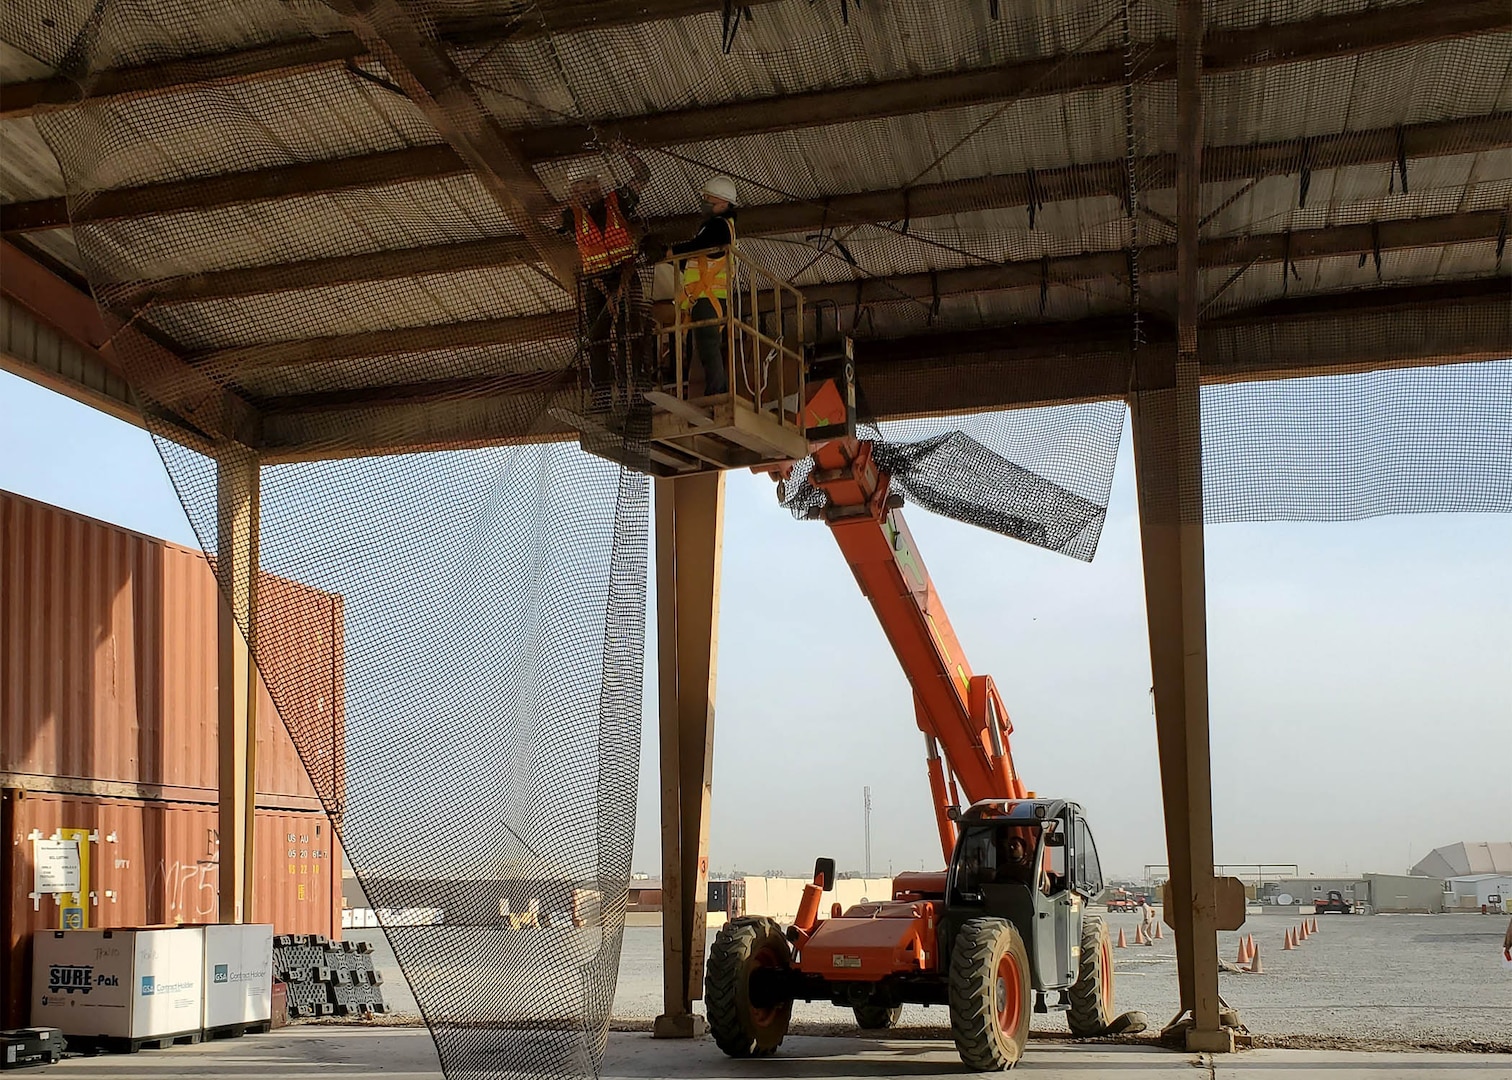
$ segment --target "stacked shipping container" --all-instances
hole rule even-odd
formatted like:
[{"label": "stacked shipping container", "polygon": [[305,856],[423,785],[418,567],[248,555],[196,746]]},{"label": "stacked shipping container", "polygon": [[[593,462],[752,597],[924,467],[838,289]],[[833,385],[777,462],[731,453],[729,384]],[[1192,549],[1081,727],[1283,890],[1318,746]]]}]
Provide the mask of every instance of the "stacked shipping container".
[{"label": "stacked shipping container", "polygon": [[[81,836],[81,906],[71,917],[98,927],[216,922],[218,882],[216,630],[220,593],[202,554],[0,490],[0,832],[7,844],[0,865],[5,1025],[25,1022],[29,935],[64,924],[65,909],[52,894],[33,894],[33,840]],[[341,598],[278,579],[266,578],[261,586],[276,594],[282,609],[298,604],[299,639],[262,641],[262,650],[298,650],[299,684],[286,686],[306,746],[318,748],[318,794],[266,690],[258,687],[256,889],[252,919],[273,923],[278,933],[339,934],[341,857],[325,808],[340,812],[344,720]]]}]

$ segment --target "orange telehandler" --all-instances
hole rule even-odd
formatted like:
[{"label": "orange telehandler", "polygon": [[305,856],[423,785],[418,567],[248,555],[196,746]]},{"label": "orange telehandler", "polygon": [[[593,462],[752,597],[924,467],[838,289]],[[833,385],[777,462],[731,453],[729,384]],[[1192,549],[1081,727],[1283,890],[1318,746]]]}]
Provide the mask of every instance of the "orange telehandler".
[{"label": "orange telehandler", "polygon": [[[890,491],[890,476],[873,462],[871,442],[855,437],[853,367],[847,360],[837,378],[810,380],[812,407],[808,432],[814,451],[809,482],[828,496],[823,516],[876,614],[911,684],[946,871],[900,873],[890,901],[863,903],[821,919],[821,895],[834,886],[834,861],[820,858],[790,927],[762,915],[733,919],[719,932],[708,959],[704,994],[710,1030],[724,1053],[737,1057],[770,1055],[785,1038],[795,1000],[826,1000],[851,1009],[862,1028],[886,1028],[898,1020],[903,1003],[947,1005],[954,1039],[964,1064],[980,1072],[1012,1068],[1026,1045],[1031,1011],[1065,1010],[1073,1035],[1100,1036],[1113,1024],[1113,963],[1109,934],[1102,917],[1085,909],[1104,887],[1093,838],[1076,802],[1041,798],[1026,790],[1009,752],[1010,721],[992,677],[972,672],[900,513],[902,499]],[[793,462],[759,467],[784,485],[792,478]]]}]

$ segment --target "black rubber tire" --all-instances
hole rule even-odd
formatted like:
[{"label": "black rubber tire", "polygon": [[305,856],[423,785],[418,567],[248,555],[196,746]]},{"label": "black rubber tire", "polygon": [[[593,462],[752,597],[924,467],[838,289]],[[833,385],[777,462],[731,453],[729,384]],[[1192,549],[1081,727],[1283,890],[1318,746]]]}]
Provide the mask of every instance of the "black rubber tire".
[{"label": "black rubber tire", "polygon": [[1016,928],[1008,920],[997,918],[978,918],[965,923],[953,942],[949,973],[949,1006],[952,1032],[959,1055],[966,1067],[979,1072],[1003,1071],[1016,1065],[1027,1042],[1032,1008],[1029,961],[1026,948]]},{"label": "black rubber tire", "polygon": [[869,1004],[853,1006],[853,1010],[859,1027],[864,1030],[884,1030],[893,1027],[899,1020],[902,1010],[902,1006],[889,1006],[867,1003]]},{"label": "black rubber tire", "polygon": [[1113,1003],[1113,985],[1114,977],[1111,940],[1105,921],[1099,915],[1083,914],[1077,981],[1069,990],[1070,1006],[1067,1017],[1071,1035],[1078,1037],[1093,1037],[1105,1034],[1115,1018]]},{"label": "black rubber tire", "polygon": [[753,1009],[749,993],[751,972],[758,966],[791,967],[791,949],[778,924],[767,917],[735,919],[720,930],[712,946],[706,968],[704,994],[707,1019],[716,1044],[728,1056],[739,1058],[767,1056],[775,1052],[787,1033],[791,1019],[792,1001],[767,1009]]}]

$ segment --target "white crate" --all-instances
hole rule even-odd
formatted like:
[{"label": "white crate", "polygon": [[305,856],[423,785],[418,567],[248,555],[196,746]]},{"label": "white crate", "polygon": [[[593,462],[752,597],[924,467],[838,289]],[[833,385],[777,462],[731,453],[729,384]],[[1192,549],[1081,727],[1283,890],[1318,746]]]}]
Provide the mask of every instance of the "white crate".
[{"label": "white crate", "polygon": [[137,1039],[183,1034],[201,1029],[204,938],[202,927],[44,931],[33,934],[32,1025],[57,1027],[67,1036]]},{"label": "white crate", "polygon": [[202,1027],[207,1030],[242,1024],[252,1024],[269,1020],[271,1016],[272,956],[273,926],[261,924],[219,924],[204,926],[203,1018]]}]

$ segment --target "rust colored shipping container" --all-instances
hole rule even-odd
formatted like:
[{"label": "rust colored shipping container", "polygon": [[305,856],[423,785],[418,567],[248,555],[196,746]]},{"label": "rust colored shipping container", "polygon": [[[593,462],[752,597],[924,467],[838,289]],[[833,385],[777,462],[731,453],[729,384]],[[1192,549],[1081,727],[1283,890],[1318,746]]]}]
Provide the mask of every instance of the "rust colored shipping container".
[{"label": "rust colored shipping container", "polygon": [[[0,784],[82,794],[197,800],[217,788],[217,614],[223,602],[204,554],[0,490]],[[316,791],[339,813],[344,745],[341,598],[264,573],[259,580],[261,656],[286,708],[282,719],[260,681],[258,714],[257,787],[260,805],[312,810],[320,805]],[[288,731],[295,731],[308,760],[302,762]]]},{"label": "rust colored shipping container", "polygon": [[[0,884],[5,896],[3,936],[6,954],[3,970],[4,1027],[26,1022],[31,935],[61,926],[66,912],[51,894],[34,897],[35,840],[68,839],[76,829],[84,834],[80,872],[86,895],[81,917],[87,926],[104,927],[213,922],[218,920],[219,860],[216,807],[212,804],[42,794],[6,789],[0,807],[0,832],[6,844],[0,863]],[[341,850],[324,813],[261,809],[257,816],[254,859],[256,880],[251,921],[272,923],[277,933],[340,934]]]}]

